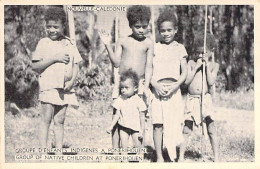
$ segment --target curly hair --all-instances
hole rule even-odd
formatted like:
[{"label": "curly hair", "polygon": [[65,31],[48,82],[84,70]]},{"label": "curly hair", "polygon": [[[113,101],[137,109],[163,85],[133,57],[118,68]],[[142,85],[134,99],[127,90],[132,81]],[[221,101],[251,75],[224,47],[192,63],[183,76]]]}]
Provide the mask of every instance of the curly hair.
[{"label": "curly hair", "polygon": [[53,20],[58,21],[56,20],[61,20],[62,24],[65,24],[66,22],[66,14],[64,10],[62,8],[58,7],[51,7],[47,9],[45,13],[45,20],[46,22],[50,20]]},{"label": "curly hair", "polygon": [[[198,47],[203,47],[204,45],[204,33],[195,33],[194,41],[193,45],[194,51],[196,51]],[[207,33],[206,36],[206,46],[208,50],[213,51],[216,46],[216,40],[215,36],[209,33]]]},{"label": "curly hair", "polygon": [[134,86],[138,87],[139,81],[139,79],[137,73],[131,69],[129,69],[127,70],[121,74],[120,79],[121,83],[122,81],[126,81],[127,79],[131,79],[134,85]]},{"label": "curly hair", "polygon": [[132,27],[132,25],[139,21],[144,22],[142,21],[147,21],[149,23],[151,16],[151,12],[149,7],[141,5],[135,5],[130,7],[129,7],[127,11],[127,18],[129,22],[129,27]]},{"label": "curly hair", "polygon": [[177,17],[172,10],[164,10],[159,16],[157,21],[157,25],[158,29],[160,29],[160,25],[164,22],[167,21],[172,22],[175,29],[177,28],[177,24],[178,20],[177,22]]}]

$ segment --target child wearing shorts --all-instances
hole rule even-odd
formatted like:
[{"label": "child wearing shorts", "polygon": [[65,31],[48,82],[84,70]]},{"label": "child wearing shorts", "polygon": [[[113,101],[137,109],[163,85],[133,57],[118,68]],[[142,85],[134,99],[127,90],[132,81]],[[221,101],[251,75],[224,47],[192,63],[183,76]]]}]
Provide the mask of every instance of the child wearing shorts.
[{"label": "child wearing shorts", "polygon": [[66,112],[68,104],[78,105],[75,93],[72,88],[78,72],[78,64],[82,59],[75,44],[68,37],[64,36],[64,31],[66,23],[66,14],[62,8],[54,7],[46,9],[45,20],[45,24],[47,35],[47,37],[43,38],[39,41],[32,59],[33,63],[33,69],[39,73],[39,83],[40,87],[39,96],[39,100],[41,104],[41,118],[39,124],[39,136],[40,147],[47,148],[48,133],[49,127],[52,120],[54,121],[54,129],[56,145],[56,148],[62,148],[64,131],[64,124]]},{"label": "child wearing shorts", "polygon": [[[193,129],[193,126],[200,126],[204,122],[206,123],[207,131],[212,147],[214,154],[214,161],[217,162],[218,160],[218,142],[216,134],[216,130],[215,126],[214,119],[212,112],[213,107],[211,93],[212,87],[215,82],[219,68],[219,64],[214,62],[212,58],[212,53],[216,44],[214,35],[207,34],[206,43],[207,41],[206,48],[206,52],[207,53],[203,54],[204,50],[203,41],[204,43],[204,38],[203,34],[196,34],[195,37],[194,44],[195,52],[191,58],[189,58],[188,65],[188,74],[184,84],[187,88],[187,93],[185,109],[185,123],[183,131],[185,139],[180,149],[180,156],[181,160],[184,160],[184,150],[186,146],[186,140],[190,135]],[[203,111],[201,109],[202,79],[202,61],[205,61],[205,77],[206,77],[204,85],[205,89],[203,100]],[[202,111],[202,118],[200,113]]]},{"label": "child wearing shorts", "polygon": [[130,69],[125,72],[122,73],[120,79],[120,87],[121,95],[117,98],[113,104],[113,106],[116,110],[116,113],[114,117],[110,126],[108,127],[107,131],[109,134],[117,123],[118,121],[119,127],[119,132],[122,144],[122,148],[128,148],[129,136],[131,136],[133,140],[134,147],[139,148],[141,147],[141,142],[143,137],[144,121],[144,116],[147,109],[147,108],[144,102],[138,95],[138,83],[139,81],[138,76],[135,72]]},{"label": "child wearing shorts", "polygon": [[151,104],[149,108],[151,112],[152,121],[153,127],[153,135],[155,147],[157,158],[157,162],[163,162],[164,160],[162,154],[162,148],[164,144],[168,151],[169,156],[171,161],[174,161],[176,157],[176,146],[180,144],[183,140],[182,131],[182,125],[184,117],[183,113],[184,109],[184,104],[182,98],[180,89],[180,85],[185,81],[187,74],[187,65],[186,61],[187,53],[184,46],[178,42],[174,41],[175,34],[177,33],[177,19],[175,15],[170,12],[171,11],[166,10],[160,14],[157,23],[158,28],[161,39],[161,41],[155,45],[154,51],[155,55],[153,62],[153,73],[151,82],[152,88]]}]

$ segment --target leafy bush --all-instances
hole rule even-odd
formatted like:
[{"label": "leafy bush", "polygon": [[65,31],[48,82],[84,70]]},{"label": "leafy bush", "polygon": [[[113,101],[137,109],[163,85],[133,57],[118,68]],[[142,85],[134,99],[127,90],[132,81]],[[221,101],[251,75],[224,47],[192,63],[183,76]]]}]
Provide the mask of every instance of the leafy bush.
[{"label": "leafy bush", "polygon": [[76,90],[76,93],[79,98],[87,101],[88,100],[99,99],[105,93],[103,89],[106,80],[105,75],[99,66],[95,65],[91,68],[88,68],[84,66],[82,66],[78,75],[75,86]]},{"label": "leafy bush", "polygon": [[12,58],[7,61],[5,65],[5,97],[6,101],[9,101],[14,102],[20,107],[29,107],[35,104],[37,91],[38,87],[38,82],[37,73],[35,73],[32,69],[31,65],[31,61],[29,58],[22,55],[18,55],[18,56]]}]

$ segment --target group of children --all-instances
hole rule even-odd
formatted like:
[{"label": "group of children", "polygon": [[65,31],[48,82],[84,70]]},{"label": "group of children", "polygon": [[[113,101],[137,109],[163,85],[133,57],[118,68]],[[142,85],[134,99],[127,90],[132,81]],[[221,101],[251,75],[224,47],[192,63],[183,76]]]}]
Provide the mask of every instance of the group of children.
[{"label": "group of children", "polygon": [[[218,161],[218,147],[214,122],[211,117],[209,108],[203,111],[203,121],[201,121],[200,115],[200,111],[202,87],[202,65],[205,61],[205,95],[204,100],[205,107],[209,107],[212,102],[210,90],[216,79],[218,70],[218,64],[213,62],[211,58],[215,40],[213,36],[207,36],[207,52],[203,53],[203,39],[201,36],[195,37],[196,53],[188,58],[188,55],[183,45],[175,41],[175,35],[178,30],[176,16],[167,10],[161,13],[157,21],[157,25],[160,38],[160,42],[155,44],[147,35],[151,14],[149,7],[139,5],[128,8],[127,15],[129,26],[132,30],[132,34],[123,38],[119,38],[114,51],[110,42],[110,36],[106,31],[102,30],[99,34],[106,47],[110,59],[114,67],[119,69],[119,79],[114,88],[114,101],[113,105],[114,111],[111,125],[108,127],[107,132],[112,134],[113,147],[116,148],[120,147],[124,148],[128,147],[129,138],[131,135],[135,147],[141,147],[143,138],[145,121],[145,116],[149,110],[151,116],[153,127],[153,135],[155,148],[157,156],[157,162],[163,162],[162,148],[164,144],[167,149],[171,161],[176,161],[176,147],[180,146],[180,156],[178,161],[182,161],[184,157],[185,143],[192,130],[194,125],[197,126],[206,121],[207,130],[214,151],[215,161]],[[64,128],[64,122],[67,106],[75,99],[75,95],[72,89],[78,70],[78,64],[81,60],[80,56],[75,44],[63,34],[66,18],[65,12],[60,8],[51,8],[47,10],[45,18],[46,24],[47,37],[40,40],[37,46],[33,59],[33,69],[40,73],[40,88],[39,99],[42,104],[41,120],[39,126],[39,139],[42,147],[46,147],[49,126],[52,120],[54,121],[54,129],[57,148],[61,148],[62,144]],[[180,89],[181,85],[187,89],[185,100]]]}]

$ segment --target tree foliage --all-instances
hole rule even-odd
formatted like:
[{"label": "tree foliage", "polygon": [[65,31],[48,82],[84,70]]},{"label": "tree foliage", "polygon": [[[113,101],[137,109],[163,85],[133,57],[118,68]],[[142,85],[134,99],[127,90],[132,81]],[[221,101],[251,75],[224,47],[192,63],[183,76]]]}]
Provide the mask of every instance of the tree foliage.
[{"label": "tree foliage", "polygon": [[[248,90],[253,89],[254,77],[254,10],[253,6],[243,5],[220,5],[216,6],[208,6],[208,20],[207,31],[210,32],[210,18],[209,11],[212,10],[212,32],[217,40],[217,46],[215,50],[215,61],[220,64],[220,72],[217,81],[218,90],[236,90],[239,88],[244,87]],[[191,5],[188,6],[176,5],[174,6],[168,6],[159,9],[161,13],[165,9],[173,11],[173,14],[177,14],[178,18],[178,32],[176,36],[177,41],[184,44],[190,56],[194,51],[194,38],[196,34],[204,32],[205,14],[205,6]]]},{"label": "tree foliage", "polygon": [[[217,40],[217,46],[215,50],[215,59],[220,65],[220,73],[219,73],[216,86],[218,90],[236,90],[240,88],[253,89],[254,77],[254,10],[253,6],[244,5],[208,6],[208,11],[212,10],[212,32]],[[25,107],[30,104],[25,104],[25,99],[29,100],[34,99],[37,92],[38,83],[37,78],[37,73],[33,72],[31,66],[31,57],[39,40],[45,36],[44,21],[44,10],[50,6],[26,6],[6,5],[4,8],[4,28],[5,32],[4,36],[5,42],[5,92],[7,100],[13,100],[18,103],[22,99]],[[105,49],[97,35],[97,30],[94,25],[99,14],[89,11],[87,12],[74,12],[77,45],[82,57],[85,61],[79,74],[77,86],[76,90],[79,96],[85,99],[89,98],[98,93],[104,94],[104,92],[100,92],[98,88],[109,82],[111,70],[108,58],[107,60]],[[204,16],[205,6],[192,5],[186,6],[182,5],[159,6],[154,8],[160,9],[157,14],[166,9],[172,10],[178,17],[178,32],[176,36],[177,41],[184,44],[189,55],[193,54],[194,46],[194,37],[199,32],[204,32]],[[93,68],[87,68],[90,56],[93,63]],[[208,24],[208,32],[211,25]]]}]

